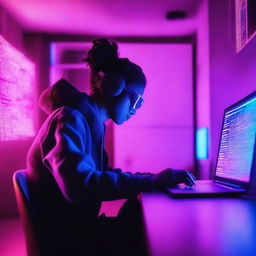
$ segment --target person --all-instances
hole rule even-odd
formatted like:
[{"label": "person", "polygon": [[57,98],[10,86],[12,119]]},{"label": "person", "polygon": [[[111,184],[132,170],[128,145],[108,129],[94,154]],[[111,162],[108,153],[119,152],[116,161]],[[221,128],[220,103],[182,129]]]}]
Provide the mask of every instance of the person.
[{"label": "person", "polygon": [[[27,160],[28,177],[38,218],[40,236],[43,241],[47,240],[48,246],[41,249],[47,251],[44,255],[58,255],[62,247],[62,255],[82,255],[87,249],[87,255],[96,255],[95,248],[101,246],[118,222],[104,222],[104,216],[98,217],[101,202],[111,200],[125,198],[133,200],[140,192],[172,186],[182,183],[192,186],[195,180],[194,176],[189,171],[168,169],[156,174],[146,173],[131,174],[120,169],[115,169],[108,166],[108,159],[104,147],[105,121],[111,119],[114,123],[121,125],[132,117],[143,104],[143,95],[146,85],[146,78],[141,68],[126,58],[119,58],[117,44],[106,39],[102,38],[93,41],[93,45],[84,61],[90,66],[90,81],[91,91],[90,95],[80,92],[64,79],[57,82],[42,93],[38,103],[48,116],[38,133],[28,153]],[[108,255],[106,242],[100,255]],[[126,227],[119,222],[119,226],[116,231]],[[105,223],[100,228],[98,223]],[[113,240],[118,239],[118,234]],[[99,233],[105,234],[100,237]],[[109,255],[114,255],[112,251]]]}]

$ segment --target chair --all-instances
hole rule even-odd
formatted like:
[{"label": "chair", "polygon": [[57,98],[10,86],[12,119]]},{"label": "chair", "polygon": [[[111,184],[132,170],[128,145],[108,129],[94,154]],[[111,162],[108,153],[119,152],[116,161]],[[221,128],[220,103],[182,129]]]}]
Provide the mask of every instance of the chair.
[{"label": "chair", "polygon": [[[27,256],[68,256],[73,255],[78,256],[83,255],[92,255],[88,252],[91,248],[89,243],[86,243],[86,238],[83,240],[78,240],[75,235],[77,230],[74,230],[74,227],[82,227],[82,220],[81,222],[78,215],[74,215],[74,210],[76,214],[76,209],[74,206],[70,205],[64,207],[60,204],[56,203],[54,195],[52,201],[48,196],[46,199],[46,204],[40,197],[38,198],[33,188],[33,186],[29,181],[27,175],[27,170],[23,169],[15,172],[13,176],[13,182],[18,208],[24,231],[26,244]],[[52,206],[56,204],[56,208]]]},{"label": "chair", "polygon": [[33,211],[33,206],[32,206],[30,193],[27,179],[26,174],[26,170],[22,169],[24,170],[19,170],[14,173],[13,177],[13,181],[15,193],[16,198],[19,212],[22,223],[25,236],[27,255],[30,256],[41,256],[39,245],[39,241],[37,235],[35,216],[35,214]]}]

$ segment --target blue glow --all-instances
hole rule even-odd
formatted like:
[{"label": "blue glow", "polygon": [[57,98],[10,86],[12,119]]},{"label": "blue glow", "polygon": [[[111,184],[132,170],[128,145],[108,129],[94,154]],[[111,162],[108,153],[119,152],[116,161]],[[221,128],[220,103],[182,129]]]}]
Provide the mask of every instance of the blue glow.
[{"label": "blue glow", "polygon": [[50,65],[55,65],[56,63],[56,58],[55,60],[56,55],[55,54],[56,48],[55,43],[51,43],[50,46]]},{"label": "blue glow", "polygon": [[207,159],[208,157],[208,128],[198,128],[196,134],[196,158],[199,159]]}]

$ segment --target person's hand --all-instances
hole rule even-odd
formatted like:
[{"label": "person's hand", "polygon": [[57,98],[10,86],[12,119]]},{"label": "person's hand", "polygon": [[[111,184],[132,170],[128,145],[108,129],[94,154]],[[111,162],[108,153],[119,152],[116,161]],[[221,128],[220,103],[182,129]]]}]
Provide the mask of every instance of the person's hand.
[{"label": "person's hand", "polygon": [[184,183],[189,186],[193,186],[195,183],[196,178],[193,175],[193,174],[188,171],[182,170],[180,170],[170,169],[169,168],[162,171],[157,174],[152,175],[154,187],[156,188],[173,187],[180,183]]}]

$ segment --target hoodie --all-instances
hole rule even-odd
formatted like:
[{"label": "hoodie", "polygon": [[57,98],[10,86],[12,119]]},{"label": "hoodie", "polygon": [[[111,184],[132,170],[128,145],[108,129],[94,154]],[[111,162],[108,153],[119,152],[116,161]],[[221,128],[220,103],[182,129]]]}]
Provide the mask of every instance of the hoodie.
[{"label": "hoodie", "polygon": [[102,201],[124,198],[128,198],[134,196],[140,192],[152,189],[153,185],[152,179],[150,175],[139,175],[123,172],[119,169],[113,169],[108,166],[107,155],[104,148],[104,144],[105,124],[99,120],[99,110],[98,106],[91,97],[84,93],[81,93],[65,80],[61,79],[42,93],[39,100],[40,107],[49,115],[40,129],[27,155],[27,164],[28,176],[37,197],[46,200],[48,207],[58,208],[75,208],[83,211],[83,216],[89,219],[93,219],[97,218]]}]

